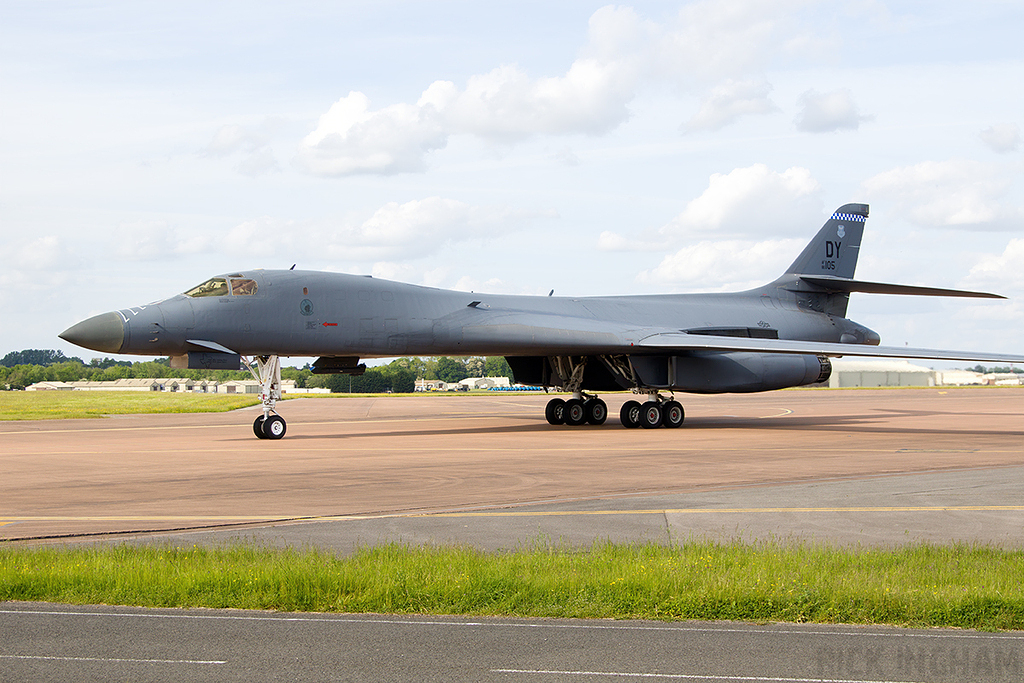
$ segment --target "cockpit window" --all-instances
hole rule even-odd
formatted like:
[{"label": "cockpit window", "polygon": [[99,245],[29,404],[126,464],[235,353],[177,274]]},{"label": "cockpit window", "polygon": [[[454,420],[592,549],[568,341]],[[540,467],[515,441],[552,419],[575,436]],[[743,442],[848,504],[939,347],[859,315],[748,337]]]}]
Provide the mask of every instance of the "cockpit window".
[{"label": "cockpit window", "polygon": [[231,286],[232,294],[236,296],[243,296],[254,295],[257,290],[257,283],[251,279],[244,278],[242,279],[231,279]]},{"label": "cockpit window", "polygon": [[223,296],[227,295],[229,291],[227,281],[223,278],[211,278],[211,279],[185,292],[185,295],[193,298]]}]

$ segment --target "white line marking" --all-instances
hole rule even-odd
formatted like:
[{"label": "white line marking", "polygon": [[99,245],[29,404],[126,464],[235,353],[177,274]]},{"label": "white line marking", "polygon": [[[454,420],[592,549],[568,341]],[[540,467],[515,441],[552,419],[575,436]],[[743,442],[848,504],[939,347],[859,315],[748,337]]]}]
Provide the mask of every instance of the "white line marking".
[{"label": "white line marking", "polygon": [[27,660],[62,661],[85,662],[126,663],[150,663],[173,664],[218,665],[226,664],[226,661],[214,660],[174,660],[152,659],[117,658],[75,657],[47,656],[15,655],[0,655],[0,659]]},{"label": "white line marking", "polygon": [[968,506],[919,506],[783,508],[698,508],[682,509],[590,510],[537,511],[527,510],[503,511],[413,512],[314,516],[290,515],[240,516],[210,515],[145,515],[47,516],[14,516],[0,515],[0,526],[13,522],[88,522],[111,521],[162,522],[236,522],[240,523],[259,522],[312,522],[359,521],[394,518],[520,517],[600,516],[621,515],[675,515],[724,514],[810,513],[935,512],[983,511],[1024,511],[1024,505],[972,505]]},{"label": "white line marking", "polygon": [[0,614],[50,616],[54,615],[103,617],[165,619],[220,620],[233,621],[330,623],[419,626],[557,629],[582,630],[646,631],[709,633],[744,633],[761,634],[864,637],[937,639],[941,638],[1024,641],[1024,632],[1015,632],[1004,634],[967,633],[959,631],[942,631],[934,633],[919,633],[894,630],[887,632],[877,632],[842,630],[811,630],[754,628],[713,628],[666,624],[662,625],[570,623],[479,621],[454,621],[415,619],[398,619],[309,616],[207,615],[134,612],[87,612],[44,610],[0,610]]},{"label": "white line marking", "polygon": [[558,670],[529,670],[507,669],[492,669],[491,673],[566,675],[601,677],[642,678],[685,680],[751,681],[764,682],[795,683],[914,683],[897,681],[872,681],[856,679],[835,679],[747,676],[680,674],[668,674],[633,672],[601,672]]}]

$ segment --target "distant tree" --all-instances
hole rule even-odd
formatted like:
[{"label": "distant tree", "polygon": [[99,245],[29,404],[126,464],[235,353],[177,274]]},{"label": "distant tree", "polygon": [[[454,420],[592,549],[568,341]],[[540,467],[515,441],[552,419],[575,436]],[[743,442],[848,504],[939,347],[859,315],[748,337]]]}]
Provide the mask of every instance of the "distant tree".
[{"label": "distant tree", "polygon": [[486,376],[491,377],[508,377],[510,381],[514,379],[512,371],[506,359],[502,356],[486,357],[485,368]]},{"label": "distant tree", "polygon": [[295,381],[298,388],[305,388],[308,382],[313,375],[307,364],[306,368],[282,367],[282,379],[286,380],[290,379]]},{"label": "distant tree", "polygon": [[46,374],[48,380],[53,381],[69,382],[81,380],[91,376],[92,371],[80,362],[76,361],[68,361],[48,366]]},{"label": "distant tree", "polygon": [[413,392],[416,375],[410,370],[400,367],[382,366],[368,368],[363,375],[349,375],[343,374],[317,375],[310,378],[308,386],[329,388],[332,393],[383,393],[387,392],[404,393]]},{"label": "distant tree", "polygon": [[418,357],[402,357],[394,360],[387,367],[404,369],[412,371],[418,377],[422,377],[426,375],[428,360]]},{"label": "distant tree", "polygon": [[8,367],[13,367],[17,365],[33,365],[48,366],[57,363],[71,361],[75,361],[84,364],[80,358],[68,358],[60,350],[49,350],[29,349],[16,352],[10,352],[0,360],[0,365]]},{"label": "distant tree", "polygon": [[105,369],[116,366],[131,367],[132,363],[131,361],[120,361],[107,357],[101,359],[93,358],[88,367],[103,369]]},{"label": "distant tree", "polygon": [[396,393],[410,393],[414,391],[415,381],[417,376],[415,372],[409,369],[403,368],[389,368],[387,374],[390,390]]},{"label": "distant tree", "polygon": [[39,365],[19,364],[10,369],[7,378],[6,383],[10,384],[11,389],[23,389],[28,386],[42,381],[46,381],[46,367]]},{"label": "distant tree", "polygon": [[460,360],[448,357],[441,357],[437,359],[437,366],[436,373],[438,379],[447,383],[455,383],[469,376],[465,365]]},{"label": "distant tree", "polygon": [[106,367],[98,373],[94,375],[92,379],[96,381],[115,381],[119,379],[132,378],[132,370],[131,365],[122,365],[118,364]]},{"label": "distant tree", "polygon": [[485,370],[485,359],[482,357],[470,357],[465,359],[464,364],[467,373],[467,377],[480,377],[484,376]]}]

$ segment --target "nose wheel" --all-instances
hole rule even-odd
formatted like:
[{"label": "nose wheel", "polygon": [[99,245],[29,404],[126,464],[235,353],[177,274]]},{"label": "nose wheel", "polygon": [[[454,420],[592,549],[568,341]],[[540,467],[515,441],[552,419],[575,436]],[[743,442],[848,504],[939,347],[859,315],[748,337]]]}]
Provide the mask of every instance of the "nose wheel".
[{"label": "nose wheel", "polygon": [[260,382],[261,388],[260,396],[263,412],[253,423],[253,430],[256,438],[276,440],[283,438],[286,432],[286,422],[275,410],[276,402],[281,399],[281,368],[279,356],[258,356],[253,363],[246,360],[246,365],[252,375]]},{"label": "nose wheel", "polygon": [[286,432],[286,423],[284,419],[278,415],[273,415],[269,417],[261,416],[257,417],[253,425],[254,434],[261,439],[278,439],[283,438]]}]

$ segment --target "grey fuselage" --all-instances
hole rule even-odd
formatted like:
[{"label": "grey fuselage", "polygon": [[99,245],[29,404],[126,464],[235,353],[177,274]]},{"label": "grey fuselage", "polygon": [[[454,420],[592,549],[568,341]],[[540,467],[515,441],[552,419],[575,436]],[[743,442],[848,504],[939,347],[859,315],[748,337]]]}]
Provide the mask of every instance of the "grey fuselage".
[{"label": "grey fuselage", "polygon": [[123,344],[110,352],[147,355],[182,355],[196,348],[189,340],[209,341],[243,355],[390,357],[408,355],[438,355],[541,356],[658,353],[635,345],[653,334],[720,328],[769,329],[781,339],[878,344],[878,335],[847,319],[800,306],[796,293],[771,286],[740,293],[589,297],[571,298],[467,293],[405,284],[371,277],[313,271],[255,270],[224,276],[249,278],[258,284],[254,294],[192,297],[181,294],[156,303],[117,311],[123,323]]}]

